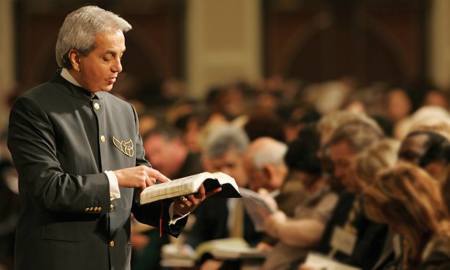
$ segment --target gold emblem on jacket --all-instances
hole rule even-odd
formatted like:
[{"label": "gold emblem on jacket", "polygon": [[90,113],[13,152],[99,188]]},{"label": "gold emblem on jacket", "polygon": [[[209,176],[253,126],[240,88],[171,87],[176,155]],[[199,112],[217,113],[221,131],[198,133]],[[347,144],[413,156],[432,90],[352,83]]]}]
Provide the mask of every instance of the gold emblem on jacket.
[{"label": "gold emblem on jacket", "polygon": [[113,143],[121,152],[130,157],[132,157],[134,156],[134,152],[133,143],[131,139],[126,140],[128,141],[122,140],[120,140],[113,136]]}]

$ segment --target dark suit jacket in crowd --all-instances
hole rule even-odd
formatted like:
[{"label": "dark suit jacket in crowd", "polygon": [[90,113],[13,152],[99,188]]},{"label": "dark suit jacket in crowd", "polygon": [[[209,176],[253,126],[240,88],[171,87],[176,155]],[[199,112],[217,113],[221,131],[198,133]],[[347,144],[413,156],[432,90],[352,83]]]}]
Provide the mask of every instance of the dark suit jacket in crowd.
[{"label": "dark suit jacket in crowd", "polygon": [[[200,205],[194,213],[196,217],[196,221],[193,226],[192,229],[188,235],[187,243],[196,248],[200,244],[205,241],[230,237],[230,233],[228,226],[229,209],[227,204],[228,198],[225,198],[217,196],[213,196]],[[255,231],[255,226],[248,215],[244,210],[243,238],[251,245],[256,245],[262,239],[262,234]]]},{"label": "dark suit jacket in crowd", "polygon": [[[353,252],[350,256],[338,251],[334,257],[338,261],[351,265],[359,267],[364,270],[371,270],[377,261],[383,249],[388,230],[386,225],[373,222],[367,218],[362,209],[357,214],[352,226],[357,230],[356,241]],[[360,198],[351,193],[346,192],[342,192],[339,197],[338,203],[334,210],[331,218],[326,227],[321,240],[316,250],[326,255],[331,249],[330,245],[335,226],[342,226],[346,223],[354,201],[355,200]]]},{"label": "dark suit jacket in crowd", "polygon": [[179,233],[186,220],[175,226],[168,228],[168,203],[156,203],[143,206],[139,206],[134,199],[136,193],[130,188],[120,188],[121,198],[110,202],[109,183],[104,171],[149,164],[145,159],[141,138],[138,132],[138,119],[136,113],[130,104],[106,92],[97,92],[95,96],[82,88],[72,85],[58,74],[52,80],[30,90],[16,100],[11,112],[9,128],[8,145],[19,174],[19,186],[22,209],[16,235],[16,268],[20,270],[38,269],[53,270],[67,269],[102,270],[113,269],[118,270],[129,269],[131,247],[129,242],[130,230],[130,212],[140,221],[158,227],[161,214],[165,231],[175,235]]}]

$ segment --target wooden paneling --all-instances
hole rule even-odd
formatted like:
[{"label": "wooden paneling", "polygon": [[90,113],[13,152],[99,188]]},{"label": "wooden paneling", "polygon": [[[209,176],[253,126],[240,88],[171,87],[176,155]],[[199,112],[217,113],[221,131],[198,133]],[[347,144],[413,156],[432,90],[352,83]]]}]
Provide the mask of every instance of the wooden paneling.
[{"label": "wooden paneling", "polygon": [[[137,80],[138,85],[143,85],[171,77],[184,77],[184,53],[184,1],[173,0],[169,1],[154,0],[148,1],[136,0],[124,1],[99,1],[99,6],[116,12],[132,24],[133,29],[126,34],[126,41],[127,51],[123,60],[124,71]],[[18,79],[25,88],[29,87],[48,80],[56,70],[56,65],[54,49],[59,28],[68,12],[84,5],[88,2],[72,0],[63,5],[58,1],[44,0],[38,5],[36,1],[28,0],[21,0],[16,5],[17,20],[18,68]]]},{"label": "wooden paneling", "polygon": [[335,1],[331,0],[286,0],[282,1],[265,1],[265,18],[264,22],[265,36],[264,40],[265,56],[265,69],[266,75],[279,74],[289,77],[295,77],[307,81],[320,81],[334,79],[344,76],[350,76],[362,83],[366,83],[380,80],[393,83],[411,83],[424,80],[425,74],[425,31],[428,6],[426,0],[366,0],[362,1],[350,0]]}]

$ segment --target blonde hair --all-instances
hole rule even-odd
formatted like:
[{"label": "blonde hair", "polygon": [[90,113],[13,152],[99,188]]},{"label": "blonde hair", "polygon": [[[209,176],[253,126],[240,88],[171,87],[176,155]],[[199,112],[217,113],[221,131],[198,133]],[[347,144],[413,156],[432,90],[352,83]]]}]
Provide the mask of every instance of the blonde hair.
[{"label": "blonde hair", "polygon": [[372,183],[377,173],[383,169],[391,167],[396,163],[397,159],[397,153],[400,146],[400,142],[396,140],[392,139],[383,139],[370,146],[357,156],[355,162],[355,172],[357,177],[362,180],[364,184],[368,185]]},{"label": "blonde hair", "polygon": [[365,207],[366,213],[369,218],[381,223],[386,223],[392,227],[402,229],[400,233],[406,240],[405,249],[411,251],[413,257],[420,253],[419,246],[419,242],[424,235],[450,235],[450,232],[447,220],[448,214],[442,195],[439,183],[436,181],[422,169],[412,164],[401,162],[395,166],[380,173],[373,184],[365,189],[364,193]]}]

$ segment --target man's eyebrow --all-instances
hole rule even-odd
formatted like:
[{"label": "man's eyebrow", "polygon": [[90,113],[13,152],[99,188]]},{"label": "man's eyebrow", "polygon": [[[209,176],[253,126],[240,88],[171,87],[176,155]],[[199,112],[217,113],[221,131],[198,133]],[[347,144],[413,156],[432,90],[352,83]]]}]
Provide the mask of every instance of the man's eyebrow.
[{"label": "man's eyebrow", "polygon": [[127,50],[125,49],[123,50],[118,52],[114,50],[107,50],[105,54],[117,55],[118,54],[125,54],[123,53]]}]

